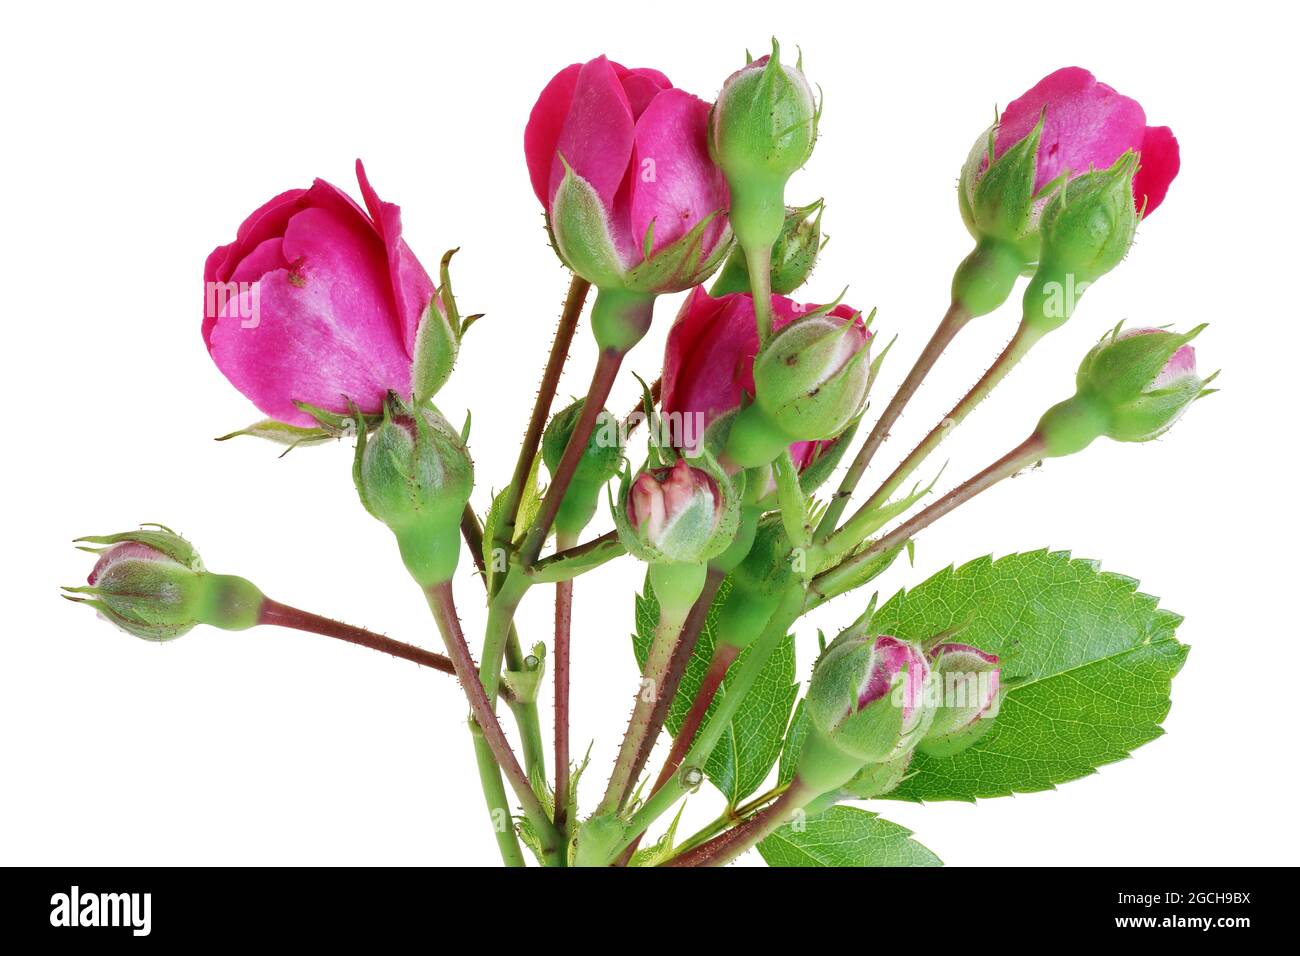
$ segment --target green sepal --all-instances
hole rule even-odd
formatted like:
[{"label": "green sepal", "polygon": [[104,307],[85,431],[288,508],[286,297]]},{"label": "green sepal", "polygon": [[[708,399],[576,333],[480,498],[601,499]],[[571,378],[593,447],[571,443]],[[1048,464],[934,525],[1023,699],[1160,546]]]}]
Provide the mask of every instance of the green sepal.
[{"label": "green sepal", "polygon": [[570,167],[561,154],[564,174],[551,205],[548,221],[558,255],[573,272],[600,288],[616,288],[622,286],[626,271],[609,230],[604,203],[593,187]]},{"label": "green sepal", "polygon": [[[705,282],[720,266],[730,250],[732,241],[731,230],[723,211],[716,211],[702,218],[685,235],[651,255],[649,243],[645,247],[643,261],[631,269],[623,283],[628,290],[650,294],[670,293],[684,290]],[[717,226],[715,219],[724,217],[721,235],[705,256],[705,234]]]},{"label": "green sepal", "polygon": [[[198,552],[190,542],[164,524],[144,522],[138,530],[103,536],[83,536],[73,540],[81,550],[96,554],[100,554],[109,547],[124,543],[140,543],[162,553],[190,571],[201,572],[205,570]],[[82,543],[106,546],[102,548],[84,547]]]},{"label": "green sepal", "polygon": [[423,405],[435,396],[451,376],[457,358],[462,329],[450,282],[449,262],[457,250],[451,249],[444,255],[441,265],[441,286],[435,293],[421,315],[416,334],[411,374],[411,384],[414,404]]},{"label": "green sepal", "polygon": [[297,447],[319,444],[341,437],[336,431],[322,427],[305,427],[292,425],[268,418],[250,425],[242,429],[217,437],[215,441],[224,441],[243,436],[260,438],[286,447],[285,454]]},{"label": "green sepal", "polygon": [[524,658],[522,670],[503,670],[502,681],[512,692],[514,699],[520,703],[532,703],[536,701],[545,672],[546,645],[538,642],[533,647],[529,655]]}]

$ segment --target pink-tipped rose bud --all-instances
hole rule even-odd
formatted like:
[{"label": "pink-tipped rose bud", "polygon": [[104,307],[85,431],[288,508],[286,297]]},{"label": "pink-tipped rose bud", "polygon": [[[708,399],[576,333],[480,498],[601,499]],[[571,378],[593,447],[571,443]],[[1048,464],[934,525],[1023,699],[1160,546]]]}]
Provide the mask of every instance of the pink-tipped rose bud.
[{"label": "pink-tipped rose bud", "polygon": [[629,551],[643,561],[659,563],[699,564],[720,553],[735,532],[737,503],[729,481],[707,458],[701,457],[694,466],[683,457],[672,466],[645,470],[624,485],[615,517],[620,537]]},{"label": "pink-tipped rose bud", "polygon": [[[703,446],[710,428],[754,398],[754,359],[760,349],[751,295],[743,293],[712,297],[701,287],[696,287],[684,303],[668,334],[663,365],[661,410],[673,445],[693,453]],[[843,448],[836,448],[837,438],[793,442],[788,445],[796,468],[809,478],[805,490],[809,490],[832,469]],[[818,308],[813,305],[800,305],[781,295],[771,296],[775,328],[779,330]],[[854,311],[841,305],[831,313],[846,318],[853,316]]]},{"label": "pink-tipped rose bud", "polygon": [[801,758],[799,776],[824,792],[844,785],[866,765],[886,762],[911,751],[926,733],[934,715],[926,692],[930,671],[924,654],[916,644],[888,635],[873,635],[857,624],[832,641],[815,665],[807,696],[811,731]]},{"label": "pink-tipped rose bud", "polygon": [[524,135],[525,152],[533,189],[545,210],[557,252],[573,271],[601,288],[653,294],[679,291],[706,279],[722,260],[731,236],[725,215],[729,202],[723,174],[709,157],[707,141],[708,103],[672,86],[667,77],[652,68],[628,69],[603,57],[566,67],[550,81],[534,106]]},{"label": "pink-tipped rose bud", "polygon": [[976,239],[991,238],[1018,246],[1029,264],[1037,258],[1039,218],[1046,202],[1061,183],[1096,170],[1110,169],[1128,150],[1139,155],[1139,167],[1132,183],[1131,200],[1138,212],[1148,215],[1161,204],[1179,168],[1178,144],[1169,127],[1149,127],[1140,103],[1115,91],[1082,68],[1068,67],[1053,72],[1005,108],[996,125],[978,139],[962,172],[959,193],[963,217]]},{"label": "pink-tipped rose bud", "polygon": [[969,645],[943,642],[928,652],[933,678],[934,716],[927,732],[917,746],[921,752],[934,756],[950,756],[968,748],[991,728],[998,709],[1000,686],[999,657]]},{"label": "pink-tipped rose bud", "polygon": [[343,414],[350,399],[365,413],[379,413],[388,390],[410,395],[416,335],[422,315],[432,302],[431,321],[446,321],[434,299],[434,284],[401,237],[400,207],[379,200],[358,160],[357,173],[366,209],[332,184],[317,179],[310,189],[288,190],[266,203],[243,222],[233,243],[216,248],[206,260],[203,335],[211,356],[224,375],[265,414],[281,422],[304,427],[316,423],[296,402]]},{"label": "pink-tipped rose bud", "polygon": [[196,550],[188,541],[160,524],[130,532],[77,539],[83,549],[99,555],[84,587],[65,587],[65,598],[95,608],[102,617],[129,634],[151,641],[167,641],[181,636],[203,622],[227,630],[240,630],[256,625],[263,598],[254,584],[240,577],[207,573]]},{"label": "pink-tipped rose bud", "polygon": [[1045,441],[1046,455],[1059,456],[1075,453],[1103,435],[1119,441],[1150,441],[1164,434],[1195,400],[1213,391],[1205,387],[1214,376],[1202,378],[1197,374],[1194,348],[1188,343],[1204,329],[1204,324],[1184,334],[1151,328],[1109,332],[1085,357],[1076,375],[1077,394],[1049,410],[1039,422],[1038,431]]}]

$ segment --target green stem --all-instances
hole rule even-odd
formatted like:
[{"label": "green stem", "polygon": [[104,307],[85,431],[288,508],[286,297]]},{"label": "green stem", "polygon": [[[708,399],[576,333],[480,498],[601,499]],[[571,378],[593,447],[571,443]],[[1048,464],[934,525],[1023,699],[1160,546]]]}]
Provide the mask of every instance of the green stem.
[{"label": "green stem", "polygon": [[774,332],[774,318],[771,303],[771,278],[770,274],[771,244],[765,246],[745,248],[744,252],[749,276],[749,282],[760,345],[765,345],[771,338]]},{"label": "green stem", "polygon": [[[535,700],[519,701],[504,687],[499,690],[509,705],[520,734],[525,768],[531,780],[545,778],[545,759],[539,715]],[[472,508],[467,504],[462,516],[461,525],[462,536],[474,560],[484,587],[488,587],[488,578],[484,554],[483,528]],[[512,622],[508,632],[505,648],[505,662],[511,670],[522,670],[523,655],[517,631]]]},{"label": "green stem", "polygon": [[527,573],[535,583],[556,583],[574,578],[627,553],[614,530],[582,544],[562,549],[535,564]]},{"label": "green stem", "polygon": [[488,614],[479,673],[481,681],[489,700],[494,706],[499,692],[501,666],[504,653],[513,624],[513,617],[518,605],[531,584],[528,578],[512,567],[505,572],[499,588],[489,601]]},{"label": "green stem", "polygon": [[526,867],[526,862],[515,829],[500,769],[478,723],[471,718],[470,726],[481,787],[487,804],[490,820],[504,864],[508,867]]},{"label": "green stem", "polygon": [[1036,327],[1021,323],[1011,341],[980,379],[900,464],[864,504],[827,543],[827,551],[842,553],[862,540],[865,535],[861,527],[872,520],[874,511],[888,500],[929,456],[994,389],[1043,336],[1046,332]]}]

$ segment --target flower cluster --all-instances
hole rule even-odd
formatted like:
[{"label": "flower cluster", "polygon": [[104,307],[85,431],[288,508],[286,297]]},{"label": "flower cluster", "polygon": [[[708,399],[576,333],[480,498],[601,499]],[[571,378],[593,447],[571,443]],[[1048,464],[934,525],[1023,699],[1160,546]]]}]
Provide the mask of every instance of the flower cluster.
[{"label": "flower cluster", "polygon": [[[476,502],[468,413],[433,403],[467,348],[493,349],[489,337],[472,338],[451,286],[450,252],[428,270],[403,238],[401,209],[380,198],[357,162],[361,203],[325,181],[281,193],[254,211],[205,262],[202,338],[218,370],[268,418],[240,432],[296,446],[345,437],[356,442],[352,476],[361,507],[388,528],[443,637],[446,656],[274,602],[244,578],[207,572],[190,543],[163,527],[81,540],[98,558],[86,584],[66,593],[134,636],[166,642],[204,623],[229,630],[275,624],[370,646],[458,677],[469,705],[480,780],[502,861],[521,867],[526,847],[546,866],[725,864],[794,818],[834,814],[836,833],[867,824],[841,803],[898,794],[917,799],[986,796],[1061,784],[1155,733],[1106,739],[1126,717],[1113,706],[1067,764],[1050,765],[1043,725],[1089,725],[1088,695],[1108,697],[1074,673],[1068,712],[1035,724],[1004,702],[1089,660],[1087,644],[1128,592],[1129,579],[1101,580],[1094,564],[1052,555],[1058,575],[1095,576],[1094,588],[1057,586],[1046,623],[1027,559],[1016,573],[984,558],[876,605],[820,650],[803,701],[794,703],[795,630],[804,615],[875,580],[933,522],[1036,461],[1078,453],[1100,437],[1135,443],[1160,437],[1207,389],[1187,333],[1149,328],[1109,331],[1079,365],[1075,396],[1048,409],[1023,441],[930,502],[934,482],[905,487],[947,436],[1047,336],[1076,314],[1079,295],[1123,261],[1142,222],[1171,197],[1180,155],[1170,128],[1147,126],[1144,108],[1079,68],[1058,69],[1013,100],[960,166],[957,205],[975,246],[952,274],[950,307],[891,397],[867,404],[886,355],[867,316],[827,288],[805,294],[823,245],[824,201],[786,196],[816,147],[823,113],[815,85],[773,45],[770,55],[745,61],[709,101],[677,87],[659,69],[626,67],[604,56],[564,67],[544,84],[523,130],[524,164],[556,254],[573,278],[514,471],[489,501]],[[638,694],[613,768],[600,798],[588,800],[568,745],[574,579],[622,556],[641,563],[645,586],[635,605]],[[983,377],[850,514],[851,501],[905,408],[967,324],[1001,308],[1025,277],[1018,327]],[[652,326],[659,296],[686,293],[667,330],[660,380],[641,384],[642,414],[622,422],[605,409],[626,357]],[[640,847],[649,828],[707,777],[727,791],[728,809],[712,829]],[[598,357],[586,395],[553,413],[556,388],[589,295]],[[486,585],[487,620],[481,642],[471,650],[452,594],[463,547]],[[554,641],[520,644],[538,624],[517,614],[530,589],[555,585]],[[536,703],[553,672],[556,751],[548,775]],[[1151,679],[1126,712],[1152,725],[1164,715]],[[976,766],[983,746],[1018,755],[1014,770]],[[645,776],[664,730],[675,738],[658,775]],[[1133,631],[1174,643],[1169,615]],[[519,736],[518,754],[497,713],[505,699]],[[844,853],[869,853],[881,838],[846,839]],[[780,756],[779,782],[752,796]],[[579,540],[600,520],[613,529]]]}]

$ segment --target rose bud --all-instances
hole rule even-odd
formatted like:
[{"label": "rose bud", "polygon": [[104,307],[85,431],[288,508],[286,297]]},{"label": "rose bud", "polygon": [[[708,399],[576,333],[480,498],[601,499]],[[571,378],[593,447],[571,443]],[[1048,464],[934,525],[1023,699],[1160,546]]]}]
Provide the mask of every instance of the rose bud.
[{"label": "rose bud", "polygon": [[615,516],[619,536],[630,553],[649,563],[701,564],[725,549],[736,531],[738,500],[730,480],[706,454],[692,459],[680,458],[672,466],[645,469],[633,479],[629,476],[624,480]]},{"label": "rose bud", "polygon": [[458,561],[460,544],[459,531],[461,517],[473,486],[473,465],[462,437],[432,407],[411,408],[391,393],[384,405],[384,419],[371,435],[359,432],[353,471],[354,482],[365,510],[391,528],[396,538],[406,567],[421,586],[426,588],[449,581]]},{"label": "rose bud", "polygon": [[[618,420],[602,409],[556,516],[555,525],[558,534],[575,535],[583,530],[594,515],[597,508],[601,490],[618,472],[622,455]],[[542,459],[549,472],[555,474],[581,414],[586,399],[580,399],[553,416],[544,432],[541,445]]]},{"label": "rose bud", "polygon": [[65,588],[67,599],[94,607],[102,617],[134,636],[153,641],[173,640],[203,622],[226,630],[241,630],[256,625],[263,597],[256,587],[244,578],[207,573],[193,545],[160,524],[135,531],[111,535],[78,538],[78,542],[105,547],[82,547],[100,556],[87,580],[87,586]]},{"label": "rose bud", "polygon": [[[789,295],[807,281],[815,265],[818,255],[825,243],[821,229],[821,220],[824,207],[823,199],[804,207],[787,207],[782,230],[771,251],[770,274],[770,289],[773,294]],[[732,251],[709,292],[716,297],[734,293],[751,291],[751,284],[744,253],[738,248]]]},{"label": "rose bud", "polygon": [[821,794],[845,785],[867,765],[883,763],[910,752],[926,733],[933,715],[926,693],[930,669],[919,646],[888,635],[872,635],[856,624],[830,644],[815,665],[807,696],[810,730],[801,754],[798,776]]},{"label": "rose bud", "polygon": [[820,308],[789,323],[776,332],[754,361],[755,401],[737,414],[728,437],[727,454],[739,467],[752,468],[770,463],[791,443],[801,441],[826,441],[841,435],[861,413],[870,383],[869,334],[859,312],[843,305]]},{"label": "rose bud", "polygon": [[[712,448],[726,435],[721,431],[730,425],[730,417],[755,396],[754,359],[760,349],[751,295],[738,293],[714,297],[698,286],[684,303],[668,335],[663,365],[661,410],[674,446],[692,452],[705,445]],[[793,441],[788,446],[805,491],[812,492],[833,469],[844,451],[844,445],[835,438],[822,441]],[[777,330],[818,308],[774,295],[771,300]],[[844,318],[853,315],[853,310],[839,306],[832,312]]]},{"label": "rose bud", "polygon": [[931,756],[951,756],[969,747],[992,727],[999,703],[1000,679],[999,657],[969,645],[954,643],[944,643],[931,648],[928,653],[936,696],[933,719],[927,733],[917,745],[918,750]]},{"label": "rose bud", "polygon": [[1111,332],[1088,353],[1077,372],[1077,394],[1046,412],[1037,428],[1045,443],[1045,454],[1054,457],[1076,453],[1102,435],[1121,441],[1150,441],[1166,432],[1195,400],[1214,391],[1205,387],[1215,376],[1202,379],[1196,372],[1195,351],[1188,343],[1204,329],[1204,325],[1182,334],[1154,329],[1139,329]]},{"label": "rose bud", "polygon": [[[680,291],[707,279],[724,259],[731,236],[725,214],[729,204],[725,180],[707,153],[708,104],[674,86],[658,70],[626,68],[601,56],[584,64],[574,64],[557,73],[540,95],[525,130],[525,154],[534,191],[545,210],[555,249],[568,267],[604,292],[622,291],[633,298]],[[632,320],[593,314],[593,324],[602,347],[630,347],[646,328],[631,328]],[[607,299],[606,305],[596,307],[624,311],[628,304]]]},{"label": "rose bud", "polygon": [[[960,207],[968,229],[977,240],[1011,246],[1004,261],[1008,270],[1017,259],[1022,267],[1039,259],[1039,221],[1048,200],[1073,178],[1111,167],[1130,150],[1141,158],[1130,198],[1137,214],[1150,214],[1162,201],[1179,168],[1178,143],[1168,127],[1147,127],[1143,108],[1077,66],[1057,70],[1007,106],[997,123],[977,140],[962,171],[959,190]],[[1016,276],[1009,275],[1007,291]]]},{"label": "rose bud", "polygon": [[[389,389],[408,396],[412,390],[412,364],[420,318],[446,326],[448,321],[429,277],[401,237],[400,207],[379,200],[358,160],[356,167],[366,210],[333,185],[317,179],[310,189],[289,190],[266,203],[243,222],[233,243],[214,249],[205,264],[205,313],[202,333],[214,362],[230,382],[271,418],[295,426],[313,426],[317,421],[301,404],[342,414],[351,400],[364,413],[377,414]],[[456,336],[448,327],[426,338],[443,343],[432,385],[436,388],[450,371]]]},{"label": "rose bud", "polygon": [[774,38],[772,54],[750,62],[726,80],[709,117],[709,151],[725,173],[731,192],[731,221],[737,240],[744,250],[769,249],[779,237],[785,221],[784,189],[789,177],[809,160],[816,140],[819,111],[811,89],[799,66],[789,67],[779,61],[780,47]]}]

